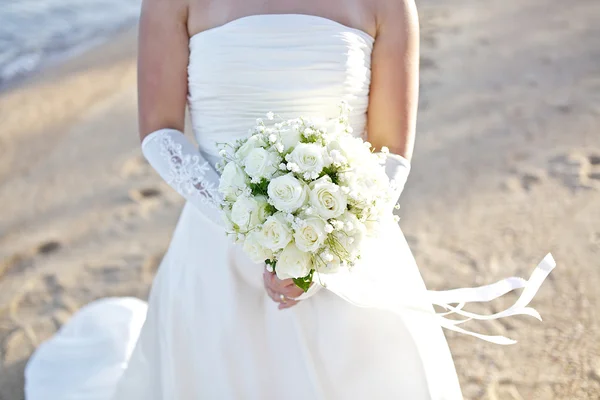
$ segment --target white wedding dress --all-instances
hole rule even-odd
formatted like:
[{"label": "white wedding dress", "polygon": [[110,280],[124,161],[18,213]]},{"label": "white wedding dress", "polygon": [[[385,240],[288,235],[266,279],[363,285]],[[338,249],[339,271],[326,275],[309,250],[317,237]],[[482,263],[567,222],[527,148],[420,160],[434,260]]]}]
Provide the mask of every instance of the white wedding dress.
[{"label": "white wedding dress", "polygon": [[[263,265],[254,264],[225,236],[223,231],[188,202],[183,210],[168,251],[155,278],[147,308],[144,302],[133,299],[105,299],[81,309],[52,339],[39,347],[26,369],[26,393],[28,400],[143,400],[246,399],[330,400],[365,399],[454,400],[462,398],[455,368],[441,326],[456,327],[442,318],[432,318],[433,303],[488,300],[516,287],[527,287],[527,281],[508,280],[475,293],[472,289],[434,293],[427,291],[404,237],[396,224],[373,246],[371,259],[394,285],[379,298],[379,304],[389,300],[395,312],[357,306],[346,300],[362,303],[361,296],[346,295],[343,283],[337,296],[335,279],[330,290],[321,290],[289,310],[279,311],[275,303],[267,297],[262,282]],[[202,154],[213,163],[218,159],[215,142],[230,142],[245,136],[257,117],[273,110],[285,118],[316,115],[336,117],[340,100],[346,100],[353,108],[350,120],[356,134],[364,134],[370,82],[370,62],[374,39],[364,32],[324,18],[302,15],[260,15],[242,18],[193,36],[190,40],[189,79],[189,107],[195,136]],[[505,315],[522,313],[527,301]],[[545,274],[553,267],[546,263]]]}]

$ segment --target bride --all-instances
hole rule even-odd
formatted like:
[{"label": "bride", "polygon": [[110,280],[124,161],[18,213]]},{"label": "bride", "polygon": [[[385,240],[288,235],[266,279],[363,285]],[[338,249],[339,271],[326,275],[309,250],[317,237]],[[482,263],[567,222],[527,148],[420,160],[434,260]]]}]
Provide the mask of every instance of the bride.
[{"label": "bride", "polygon": [[[488,319],[517,314],[538,315],[526,305],[554,264],[549,257],[527,282],[514,277],[486,287],[440,292],[427,291],[401,231],[396,225],[379,242],[377,254],[368,265],[385,279],[366,291],[363,280],[334,283],[326,289],[315,283],[305,295],[289,280],[280,280],[261,265],[254,264],[226,237],[217,206],[219,177],[214,167],[219,158],[215,142],[231,142],[244,137],[256,119],[273,110],[286,119],[301,116],[336,117],[341,100],[352,106],[350,121],[355,132],[377,148],[390,148],[386,171],[402,185],[408,174],[414,144],[418,93],[419,33],[415,3],[410,0],[143,0],[139,40],[139,125],[143,151],[150,164],[187,201],[152,288],[148,304],[134,299],[104,299],[84,307],[54,337],[39,348],[26,369],[26,395],[29,400],[104,399],[124,400],[255,399],[368,399],[453,400],[462,398],[455,368],[441,326],[499,343],[509,343],[509,339],[475,334],[433,312],[433,303],[468,318]],[[490,300],[515,288],[524,288],[523,294],[514,307],[490,317],[463,312],[464,302]],[[189,110],[196,146],[183,135],[186,104]],[[453,308],[448,303],[463,303]]]}]

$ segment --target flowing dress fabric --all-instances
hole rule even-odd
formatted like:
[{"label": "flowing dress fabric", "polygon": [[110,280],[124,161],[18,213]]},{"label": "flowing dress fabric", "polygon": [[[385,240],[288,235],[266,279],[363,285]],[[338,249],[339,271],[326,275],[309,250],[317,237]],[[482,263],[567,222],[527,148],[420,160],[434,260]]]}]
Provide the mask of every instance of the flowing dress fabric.
[{"label": "flowing dress fabric", "polygon": [[[63,374],[94,362],[90,357],[78,359],[61,358],[69,342],[56,343],[62,332],[41,347],[26,370],[29,400],[101,399],[130,400],[246,399],[251,400],[290,399],[316,400],[367,399],[455,400],[462,398],[452,358],[439,323],[419,312],[396,313],[354,306],[326,289],[288,310],[280,311],[265,293],[262,283],[263,266],[252,263],[221,229],[188,203],[184,208],[169,247],[155,279],[148,304],[147,317],[129,361],[116,363],[124,372],[118,384],[114,373],[105,379],[101,396],[98,381],[75,392],[58,386],[40,396],[34,395],[48,374]],[[188,102],[195,136],[202,153],[214,160],[217,155],[216,142],[231,142],[246,136],[255,119],[272,110],[283,118],[302,116],[336,117],[340,100],[346,100],[353,108],[350,119],[356,135],[364,135],[370,83],[370,63],[374,39],[365,33],[319,17],[291,15],[246,17],[193,36],[190,41]],[[425,285],[398,225],[393,225],[373,249],[379,262],[385,262],[415,308],[432,312]],[[65,366],[62,372],[44,370],[50,359]],[[78,339],[80,354],[86,353],[83,333]],[[95,354],[99,358],[111,356],[109,350]]]},{"label": "flowing dress fabric", "polygon": [[[460,391],[451,356],[439,324],[416,314],[401,318],[386,311],[356,307],[325,289],[290,310],[280,311],[264,293],[261,276],[263,267],[249,262],[241,251],[226,240],[218,240],[220,232],[192,207],[186,205],[175,233],[174,239],[155,280],[150,299],[147,319],[132,357],[121,381],[115,399],[122,400],[153,399],[343,399],[461,399]],[[404,285],[426,290],[415,265],[413,261],[406,268]],[[400,251],[410,254],[405,241],[395,242],[394,257]]]}]

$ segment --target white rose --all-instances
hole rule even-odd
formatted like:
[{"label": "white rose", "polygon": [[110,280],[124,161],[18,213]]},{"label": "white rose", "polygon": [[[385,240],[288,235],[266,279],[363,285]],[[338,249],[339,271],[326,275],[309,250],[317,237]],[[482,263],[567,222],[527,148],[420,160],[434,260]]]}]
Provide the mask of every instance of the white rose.
[{"label": "white rose", "polygon": [[310,272],[312,268],[312,254],[304,252],[298,249],[294,243],[289,243],[283,250],[279,256],[276,266],[276,273],[278,278],[282,280],[293,278],[301,278],[307,276]]},{"label": "white rose", "polygon": [[301,139],[301,135],[297,127],[293,126],[283,127],[279,132],[279,136],[280,140],[284,147],[284,151],[286,151],[293,148],[299,144]]},{"label": "white rose", "polygon": [[331,151],[336,150],[355,168],[365,163],[372,155],[369,149],[365,145],[363,140],[349,135],[339,135],[336,139],[329,142],[328,145],[328,150],[331,155]]},{"label": "white rose", "polygon": [[261,196],[256,196],[255,199],[258,205],[258,213],[257,211],[259,223],[260,224],[264,223],[269,216],[269,205],[267,197],[265,196],[259,195]]},{"label": "white rose", "polygon": [[327,236],[325,229],[326,222],[319,218],[313,217],[305,220],[301,227],[297,228],[294,234],[294,237],[296,245],[301,251],[314,253],[323,243]]},{"label": "white rose", "polygon": [[251,151],[256,148],[259,148],[267,145],[262,135],[254,135],[247,139],[245,143],[236,151],[235,156],[238,160],[242,160],[246,158]]},{"label": "white rose", "polygon": [[243,248],[245,252],[254,263],[261,263],[268,259],[271,259],[273,255],[272,251],[266,248],[261,244],[260,239],[260,234],[258,231],[254,231],[249,234],[246,237],[243,244]]},{"label": "white rose", "polygon": [[271,178],[278,169],[281,159],[277,153],[268,151],[262,148],[256,148],[251,150],[243,161],[246,173],[252,178],[258,180],[262,178],[268,179]]},{"label": "white rose", "polygon": [[377,165],[374,161],[370,167],[371,168],[366,168],[357,174],[358,180],[363,187],[371,189],[378,191],[386,191],[390,185],[390,181],[387,175],[383,166]]},{"label": "white rose", "polygon": [[262,228],[262,234],[261,243],[268,249],[276,251],[284,248],[289,244],[292,239],[292,231],[289,223],[286,219],[285,214],[278,212],[272,216],[268,217]]},{"label": "white rose", "polygon": [[292,212],[303,206],[307,198],[307,186],[294,177],[292,173],[272,179],[268,186],[268,194],[273,204],[279,211]]},{"label": "white rose", "polygon": [[347,201],[345,196],[338,185],[334,184],[328,176],[324,176],[310,184],[310,203],[312,207],[317,214],[326,220],[331,218],[335,218],[343,214],[347,207]]},{"label": "white rose", "polygon": [[314,143],[299,143],[290,154],[289,162],[291,162],[299,166],[299,173],[309,173],[314,180],[318,176],[326,165],[323,157],[324,149],[322,146]]},{"label": "white rose", "polygon": [[364,236],[361,231],[355,231],[350,234],[342,232],[337,231],[332,234],[335,238],[336,246],[342,247],[337,251],[344,259],[348,259],[356,257],[360,251],[360,246],[363,240]]},{"label": "white rose", "polygon": [[233,204],[231,212],[231,221],[243,231],[249,231],[261,223],[260,218],[261,214],[260,209],[261,207],[258,201],[254,198],[244,197],[237,198],[237,201]]},{"label": "white rose", "polygon": [[244,191],[247,187],[247,180],[248,178],[244,171],[234,162],[229,162],[225,167],[221,175],[219,183],[219,192],[224,196],[226,200],[235,201]]},{"label": "white rose", "polygon": [[355,214],[349,211],[345,211],[339,218],[338,216],[338,221],[342,222],[344,225],[343,231],[347,233],[352,234],[356,232],[364,233],[365,229],[364,225],[358,218]]},{"label": "white rose", "polygon": [[389,197],[389,180],[383,168],[378,165],[363,165],[360,170],[351,171],[338,174],[339,182],[347,185],[350,197],[361,203],[366,203],[371,204],[380,199],[385,199]]}]

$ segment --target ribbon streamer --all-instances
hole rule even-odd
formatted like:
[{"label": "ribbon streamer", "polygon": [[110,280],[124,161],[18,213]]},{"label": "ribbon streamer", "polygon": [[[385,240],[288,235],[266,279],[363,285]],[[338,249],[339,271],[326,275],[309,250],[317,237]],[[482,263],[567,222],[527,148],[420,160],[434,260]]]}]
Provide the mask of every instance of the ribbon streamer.
[{"label": "ribbon streamer", "polygon": [[[493,284],[478,287],[441,291],[427,291],[432,303],[451,311],[436,314],[441,325],[450,330],[469,335],[497,344],[513,344],[517,341],[501,336],[485,335],[466,330],[457,326],[472,319],[479,320],[494,320],[515,315],[528,315],[536,318],[541,321],[541,315],[534,309],[527,306],[531,301],[548,275],[557,266],[550,252],[537,266],[527,281],[521,278],[515,277],[506,278]],[[484,315],[463,311],[462,308],[469,302],[485,302],[493,300],[507,293],[520,288],[525,288],[514,304],[506,310],[489,315]],[[445,317],[451,314],[457,314],[468,318],[461,320],[452,320]],[[458,303],[458,307],[452,307],[450,303]]]},{"label": "ribbon streamer", "polygon": [[[529,315],[541,321],[541,316],[535,309],[528,306],[548,275],[557,266],[551,254],[547,254],[534,270],[528,280],[518,277],[509,277],[492,284],[477,287],[435,291],[424,289],[413,257],[400,230],[395,226],[365,247],[364,260],[350,271],[328,275],[316,273],[316,280],[345,300],[357,306],[384,309],[401,316],[407,313],[416,313],[435,320],[438,324],[447,329],[501,345],[514,344],[515,340],[502,336],[486,335],[470,331],[458,326],[470,320],[495,320],[516,315]],[[522,293],[512,306],[502,311],[489,315],[483,315],[463,310],[467,304],[489,302],[517,289],[523,289]],[[432,305],[441,306],[446,311],[436,313]],[[454,313],[465,319],[454,319],[446,318]],[[390,263],[391,251],[397,255],[395,262]]]}]

